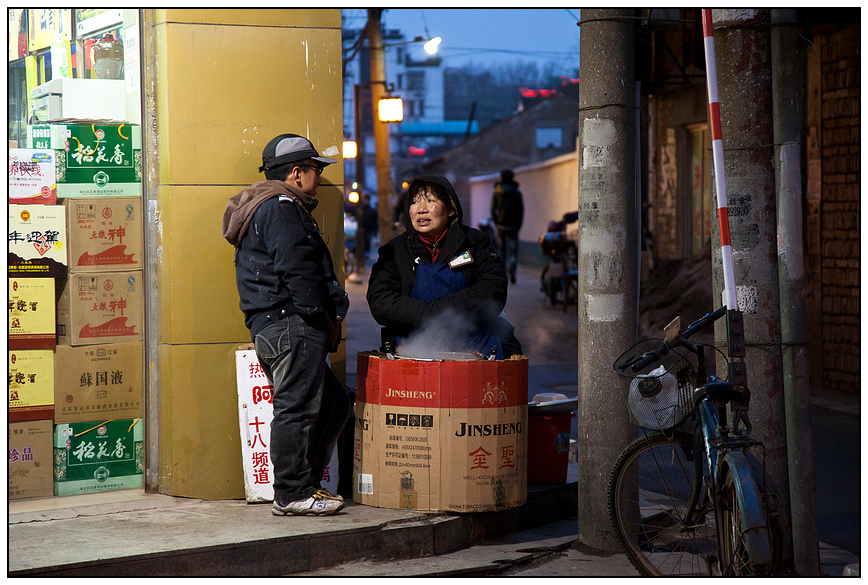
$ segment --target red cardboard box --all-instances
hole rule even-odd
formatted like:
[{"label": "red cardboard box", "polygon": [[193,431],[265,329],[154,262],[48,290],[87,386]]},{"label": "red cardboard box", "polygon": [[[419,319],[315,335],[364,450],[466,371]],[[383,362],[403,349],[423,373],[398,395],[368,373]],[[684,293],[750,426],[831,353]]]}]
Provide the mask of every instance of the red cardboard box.
[{"label": "red cardboard box", "polygon": [[354,458],[354,501],[378,507],[437,511],[470,512],[505,510],[523,505],[527,497],[527,384],[528,362],[524,357],[504,361],[383,359],[375,352],[358,353],[358,380]]}]

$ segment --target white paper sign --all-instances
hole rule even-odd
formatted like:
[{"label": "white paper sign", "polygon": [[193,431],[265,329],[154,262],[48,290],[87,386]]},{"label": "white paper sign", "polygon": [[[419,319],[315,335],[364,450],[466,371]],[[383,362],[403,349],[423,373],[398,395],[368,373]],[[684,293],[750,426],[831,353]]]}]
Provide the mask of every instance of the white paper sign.
[{"label": "white paper sign", "polygon": [[[257,358],[255,350],[236,350],[236,371],[240,427],[246,500],[251,503],[273,501],[273,488],[274,470],[270,454],[270,428],[273,417],[272,405],[273,388],[262,370]],[[333,493],[337,493],[338,471],[337,450],[334,450],[329,465],[325,468],[322,486]]]}]

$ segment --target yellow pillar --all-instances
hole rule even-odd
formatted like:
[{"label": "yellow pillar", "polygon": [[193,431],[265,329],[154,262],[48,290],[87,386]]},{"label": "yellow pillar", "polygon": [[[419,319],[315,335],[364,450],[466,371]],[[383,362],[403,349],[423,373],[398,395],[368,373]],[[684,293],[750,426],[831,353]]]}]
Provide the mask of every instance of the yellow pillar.
[{"label": "yellow pillar", "polygon": [[[238,303],[231,246],[221,237],[221,220],[228,198],[264,176],[258,172],[263,146],[278,133],[292,132],[308,137],[320,151],[342,142],[341,10],[298,10],[161,9],[144,11],[144,39],[147,158],[146,197],[154,236],[148,245],[154,277],[149,292],[153,336],[157,338],[147,353],[153,436],[148,445],[158,454],[158,477],[151,477],[147,489],[170,495],[212,499],[244,498],[234,359],[237,345],[251,342]],[[343,164],[330,165],[323,175],[316,218],[327,239],[338,269],[342,270]],[[345,374],[345,355],[331,355],[337,376]]]}]

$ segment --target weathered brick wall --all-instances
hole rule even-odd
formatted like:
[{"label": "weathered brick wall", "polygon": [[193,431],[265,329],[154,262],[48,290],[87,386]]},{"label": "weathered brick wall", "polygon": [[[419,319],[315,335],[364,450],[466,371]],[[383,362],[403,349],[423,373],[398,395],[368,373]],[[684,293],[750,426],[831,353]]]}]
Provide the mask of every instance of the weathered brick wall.
[{"label": "weathered brick wall", "polygon": [[822,386],[858,393],[860,373],[860,247],[860,28],[856,25],[829,34],[822,44],[821,112],[822,136],[822,198],[820,218],[822,353]]}]

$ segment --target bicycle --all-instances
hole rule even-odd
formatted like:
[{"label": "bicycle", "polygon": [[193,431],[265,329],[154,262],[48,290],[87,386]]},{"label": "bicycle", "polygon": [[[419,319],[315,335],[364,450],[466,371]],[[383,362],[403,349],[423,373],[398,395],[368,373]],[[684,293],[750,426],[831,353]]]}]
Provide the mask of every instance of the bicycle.
[{"label": "bicycle", "polygon": [[[681,330],[679,317],[664,328],[665,339],[642,340],[616,360],[613,367],[626,387],[631,416],[644,433],[623,450],[611,473],[608,491],[609,514],[616,536],[634,566],[642,575],[777,575],[780,569],[786,520],[770,479],[765,476],[762,443],[750,436],[751,425],[747,415],[751,391],[745,386],[708,374],[705,362],[717,352],[727,365],[726,355],[713,346],[691,342],[688,338],[726,314],[725,305]],[[733,413],[731,425],[726,420],[727,404]]]}]

